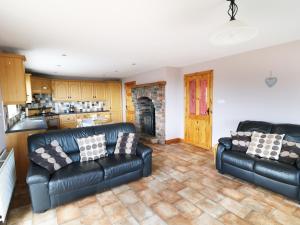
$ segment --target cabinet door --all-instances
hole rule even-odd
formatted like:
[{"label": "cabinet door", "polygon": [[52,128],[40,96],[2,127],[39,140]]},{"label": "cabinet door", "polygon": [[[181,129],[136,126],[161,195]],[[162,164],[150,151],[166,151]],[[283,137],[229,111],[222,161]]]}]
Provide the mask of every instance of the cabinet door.
[{"label": "cabinet door", "polygon": [[105,101],[105,91],[106,93],[105,87],[105,83],[100,83],[100,82],[98,83],[94,83],[93,87],[94,95],[94,100],[99,101]]},{"label": "cabinet door", "polygon": [[32,101],[32,96],[31,81],[31,74],[25,74],[25,80],[26,84],[25,82],[26,88],[26,103],[31,103]]},{"label": "cabinet door", "polygon": [[25,74],[25,72],[23,63],[23,59],[18,57],[0,57],[1,66],[0,75],[0,85],[4,104],[24,104],[26,101]]},{"label": "cabinet door", "polygon": [[74,101],[78,101],[81,100],[81,89],[80,82],[78,81],[69,81],[69,99]]},{"label": "cabinet door", "polygon": [[94,98],[93,87],[93,83],[91,82],[81,82],[81,97],[82,101],[92,101]]},{"label": "cabinet door", "polygon": [[31,79],[31,83],[32,93],[34,93],[41,94],[39,93],[47,94],[51,94],[51,80],[46,78],[32,76]]},{"label": "cabinet door", "polygon": [[69,88],[68,81],[59,80],[56,80],[52,81],[53,94],[52,96],[54,101],[68,101],[69,99]]},{"label": "cabinet door", "polygon": [[110,105],[111,111],[121,111],[122,109],[122,98],[121,87],[121,83],[111,83],[109,84],[110,94]]}]

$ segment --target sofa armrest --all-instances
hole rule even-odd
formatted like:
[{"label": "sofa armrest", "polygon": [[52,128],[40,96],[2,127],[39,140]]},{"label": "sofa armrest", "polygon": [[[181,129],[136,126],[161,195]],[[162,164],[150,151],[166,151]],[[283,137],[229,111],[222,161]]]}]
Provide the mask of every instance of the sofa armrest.
[{"label": "sofa armrest", "polygon": [[51,205],[49,193],[49,187],[50,174],[47,170],[40,166],[31,162],[30,163],[30,164],[26,180],[27,184],[28,184],[31,201],[33,210],[36,213],[40,213],[45,211],[50,208],[51,208]]},{"label": "sofa armrest", "polygon": [[219,143],[217,148],[216,161],[216,167],[221,174],[222,172],[222,156],[224,151],[229,150],[231,149],[232,145],[232,139],[228,137],[224,137],[219,139]]},{"label": "sofa armrest", "polygon": [[142,158],[144,165],[143,172],[143,176],[145,177],[151,175],[152,171],[152,152],[153,150],[149,147],[139,142],[137,148],[136,153],[138,157]]},{"label": "sofa armrest", "polygon": [[224,137],[219,139],[219,143],[225,146],[226,150],[228,150],[232,148],[232,139],[229,137]]},{"label": "sofa armrest", "polygon": [[50,177],[50,173],[44,168],[36,164],[31,162],[29,168],[27,176],[26,181],[28,185],[33,184],[48,182],[49,182]]}]

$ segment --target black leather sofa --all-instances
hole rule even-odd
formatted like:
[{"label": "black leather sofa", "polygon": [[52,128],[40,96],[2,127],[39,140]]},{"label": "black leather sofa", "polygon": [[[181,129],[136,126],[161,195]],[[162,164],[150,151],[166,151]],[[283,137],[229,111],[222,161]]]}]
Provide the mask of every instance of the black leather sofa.
[{"label": "black leather sofa", "polygon": [[[57,206],[71,201],[77,199],[106,190],[119,185],[145,177],[150,175],[152,171],[152,149],[139,142],[137,149],[137,155],[114,155],[113,152],[116,144],[117,138],[119,132],[135,132],[134,124],[126,123],[117,124],[62,130],[33,135],[28,138],[28,145],[29,153],[40,147],[50,143],[53,140],[57,140],[69,156],[73,161],[73,163],[65,167],[50,175],[47,170],[31,162],[29,168],[27,179],[33,211],[38,213]],[[92,135],[97,135],[105,132],[107,148],[109,156],[98,160],[81,163],[76,138],[86,137]]]},{"label": "black leather sofa", "polygon": [[[219,172],[228,174],[255,184],[279,193],[299,202],[300,200],[300,169],[298,169],[296,165],[294,166],[282,163],[277,161],[259,158],[235,151],[231,150],[232,143],[231,138],[220,138],[218,146],[216,160],[216,167]],[[300,125],[286,124],[273,124],[265,122],[255,121],[245,121],[239,123],[237,131],[255,131],[267,133],[271,133],[286,134],[284,139],[288,141],[300,142]]]}]

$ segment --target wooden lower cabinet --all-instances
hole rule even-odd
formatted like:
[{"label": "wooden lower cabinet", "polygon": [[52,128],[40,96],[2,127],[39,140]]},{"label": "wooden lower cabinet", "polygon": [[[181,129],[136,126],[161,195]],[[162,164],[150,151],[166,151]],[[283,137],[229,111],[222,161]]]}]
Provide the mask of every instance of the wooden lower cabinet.
[{"label": "wooden lower cabinet", "polygon": [[77,126],[77,119],[76,114],[70,114],[72,115],[68,114],[70,115],[60,115],[59,117],[60,123],[60,127],[61,129],[76,128]]},{"label": "wooden lower cabinet", "polygon": [[28,152],[28,147],[27,138],[32,135],[34,134],[43,133],[47,131],[45,130],[39,130],[35,131],[30,131],[22,132],[10,133],[6,134],[6,139],[7,149],[14,149],[16,167],[17,183],[20,184],[25,184],[26,182],[26,178],[28,170],[29,163]]}]

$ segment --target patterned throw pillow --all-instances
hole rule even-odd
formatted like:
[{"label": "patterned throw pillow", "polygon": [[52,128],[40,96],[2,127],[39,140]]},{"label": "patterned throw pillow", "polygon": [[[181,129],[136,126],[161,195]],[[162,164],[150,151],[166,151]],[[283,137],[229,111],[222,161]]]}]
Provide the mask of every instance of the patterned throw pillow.
[{"label": "patterned throw pillow", "polygon": [[37,149],[29,154],[29,158],[35,163],[48,170],[51,174],[65,166],[71,163],[72,163],[72,161],[62,149],[58,142],[59,141],[53,140],[50,144],[43,147]]},{"label": "patterned throw pillow", "polygon": [[279,159],[278,161],[292,165],[296,165],[295,164],[298,159],[300,159],[300,143],[293,142],[289,142],[285,140],[283,140],[282,145],[281,153],[280,154]]},{"label": "patterned throw pillow", "polygon": [[250,141],[249,147],[246,153],[248,154],[255,155],[265,158],[278,160],[282,145],[282,141],[284,136],[284,134],[280,135],[281,134],[267,134],[261,133],[254,131],[251,138],[251,143]]},{"label": "patterned throw pillow", "polygon": [[107,155],[106,147],[105,134],[101,134],[99,135],[95,135],[84,138],[77,139],[77,143],[79,147],[80,153],[80,161],[82,162],[99,159],[99,158],[104,157]]},{"label": "patterned throw pillow", "polygon": [[138,142],[138,138],[136,134],[134,133],[125,133],[121,132],[118,134],[118,138],[114,153],[115,154],[130,154],[135,155]]},{"label": "patterned throw pillow", "polygon": [[231,131],[232,143],[232,150],[236,151],[245,152],[246,152],[251,141],[252,132],[235,132]]}]

